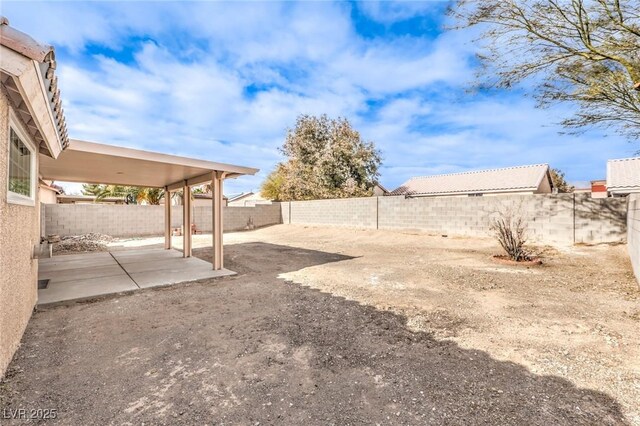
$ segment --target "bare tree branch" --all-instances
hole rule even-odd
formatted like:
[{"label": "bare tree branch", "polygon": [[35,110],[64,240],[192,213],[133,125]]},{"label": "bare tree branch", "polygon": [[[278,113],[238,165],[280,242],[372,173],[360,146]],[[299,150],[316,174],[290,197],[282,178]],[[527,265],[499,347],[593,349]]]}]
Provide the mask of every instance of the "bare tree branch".
[{"label": "bare tree branch", "polygon": [[542,107],[561,102],[575,103],[579,107],[574,117],[564,119],[563,124],[575,130],[588,126],[596,125],[611,129],[635,141],[640,137],[640,71],[640,3],[636,0],[459,0],[449,13],[457,19],[458,27],[481,26],[484,30],[481,40],[487,47],[479,58],[483,64],[481,81],[495,81],[498,87],[510,87],[532,76],[538,76],[539,82],[535,95]]}]

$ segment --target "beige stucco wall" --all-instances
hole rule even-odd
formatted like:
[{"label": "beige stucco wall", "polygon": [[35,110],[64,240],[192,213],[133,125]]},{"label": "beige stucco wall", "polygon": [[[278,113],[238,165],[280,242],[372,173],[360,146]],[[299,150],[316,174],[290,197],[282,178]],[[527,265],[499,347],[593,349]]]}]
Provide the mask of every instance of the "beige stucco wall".
[{"label": "beige stucco wall", "polygon": [[230,201],[226,204],[231,207],[249,207],[254,206],[258,204],[269,204],[272,202],[264,198],[258,193],[255,193],[251,195],[240,199],[235,201]]},{"label": "beige stucco wall", "polygon": [[7,203],[8,153],[9,104],[6,95],[0,90],[0,282],[0,377],[2,377],[19,344],[37,299],[37,261],[32,260],[32,247],[39,242],[39,217],[38,198],[34,207]]},{"label": "beige stucco wall", "polygon": [[552,190],[551,185],[549,180],[546,176],[545,178],[543,178],[536,192],[538,194],[547,194],[552,192]]},{"label": "beige stucco wall", "polygon": [[57,202],[57,192],[46,187],[40,186],[38,188],[38,194],[40,202],[46,204],[56,204]]}]

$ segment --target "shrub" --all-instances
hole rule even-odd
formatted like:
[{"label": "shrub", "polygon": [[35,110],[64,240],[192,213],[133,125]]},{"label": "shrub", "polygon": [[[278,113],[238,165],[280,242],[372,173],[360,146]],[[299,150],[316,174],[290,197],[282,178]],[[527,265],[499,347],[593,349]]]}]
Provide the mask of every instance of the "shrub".
[{"label": "shrub", "polygon": [[511,207],[500,210],[496,218],[492,220],[491,229],[500,244],[507,254],[510,259],[516,261],[524,261],[532,259],[524,247],[527,240],[526,233],[527,228],[526,223],[520,208]]}]

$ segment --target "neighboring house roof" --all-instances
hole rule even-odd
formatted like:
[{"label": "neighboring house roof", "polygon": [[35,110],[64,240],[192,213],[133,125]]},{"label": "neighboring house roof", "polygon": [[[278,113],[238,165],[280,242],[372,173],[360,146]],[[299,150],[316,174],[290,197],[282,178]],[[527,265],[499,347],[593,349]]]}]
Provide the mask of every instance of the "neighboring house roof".
[{"label": "neighboring house roof", "polygon": [[[56,65],[54,48],[48,45],[40,44],[28,35],[9,26],[8,18],[0,17],[0,45],[37,63],[36,72],[43,85],[44,92],[57,138],[61,148],[65,149],[69,142],[64,113],[61,103],[60,91],[57,85],[57,77],[55,73]],[[11,98],[16,104],[19,112],[36,141],[51,148],[51,142],[43,133],[42,123],[36,123],[44,118],[34,111],[33,105],[29,105],[37,100],[32,93],[26,93],[24,85],[28,78],[27,73],[32,71],[22,69],[15,65],[16,60],[8,54],[3,54],[2,69],[0,80],[7,89]],[[49,152],[55,157],[58,152]],[[19,75],[19,71],[24,73]]]},{"label": "neighboring house roof", "polygon": [[625,193],[632,192],[640,192],[640,157],[630,158],[609,160],[607,163],[607,187],[610,192],[621,192]]},{"label": "neighboring house roof", "polygon": [[125,203],[125,197],[121,196],[112,196],[104,197],[99,200],[98,201],[96,196],[88,195],[66,195],[62,194],[57,196],[58,203],[86,202],[107,203],[118,202]]},{"label": "neighboring house roof", "polygon": [[40,188],[44,188],[55,192],[57,195],[61,194],[61,190],[46,183],[44,180],[40,179],[39,180],[39,186]]},{"label": "neighboring house roof", "polygon": [[228,199],[229,202],[233,202],[241,200],[254,194],[253,192],[249,192],[245,193],[242,193],[238,194],[230,195]]},{"label": "neighboring house roof", "polygon": [[375,182],[374,184],[374,188],[376,186],[380,188],[383,192],[387,194],[391,192],[380,183],[379,182]]},{"label": "neighboring house roof", "polygon": [[531,165],[458,173],[428,176],[416,177],[410,179],[391,193],[394,195],[445,195],[502,192],[534,191],[538,189],[545,178],[551,183],[548,164]]},{"label": "neighboring house roof", "polygon": [[[205,199],[212,200],[212,198],[213,198],[211,193],[192,193],[193,198],[196,199]],[[227,200],[227,196],[223,196],[223,199]]]}]

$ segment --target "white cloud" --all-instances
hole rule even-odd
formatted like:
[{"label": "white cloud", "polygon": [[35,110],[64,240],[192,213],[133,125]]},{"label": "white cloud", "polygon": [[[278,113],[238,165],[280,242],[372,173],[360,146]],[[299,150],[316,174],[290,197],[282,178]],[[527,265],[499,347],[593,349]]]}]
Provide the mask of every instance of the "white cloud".
[{"label": "white cloud", "polygon": [[432,14],[441,13],[449,2],[445,0],[425,0],[421,1],[366,1],[357,4],[367,16],[376,21],[387,24],[408,19],[417,16],[434,15]]},{"label": "white cloud", "polygon": [[[280,158],[277,147],[282,143],[286,128],[292,126],[300,113],[348,117],[365,138],[374,141],[382,149],[385,161],[381,182],[392,188],[411,176],[545,161],[565,169],[570,180],[586,180],[603,176],[605,158],[631,155],[633,148],[614,136],[604,145],[601,134],[593,132],[580,137],[558,135],[554,123],[564,110],[539,111],[531,101],[518,95],[465,95],[463,91],[474,75],[470,60],[475,49],[469,32],[449,32],[438,35],[391,36],[370,38],[359,36],[351,19],[351,6],[344,3],[150,3],[22,3],[4,2],[3,7],[13,26],[58,47],[60,84],[71,137],[259,167],[263,171],[256,177],[246,177],[228,183],[229,193],[258,188],[261,180]],[[443,10],[442,2],[372,3],[358,3],[368,17],[386,25],[416,16],[430,16]]]}]

